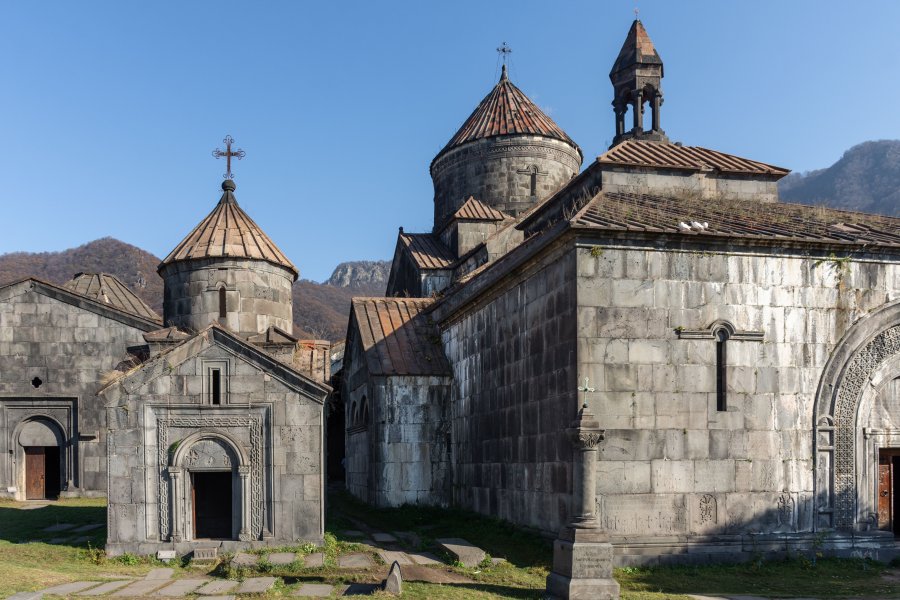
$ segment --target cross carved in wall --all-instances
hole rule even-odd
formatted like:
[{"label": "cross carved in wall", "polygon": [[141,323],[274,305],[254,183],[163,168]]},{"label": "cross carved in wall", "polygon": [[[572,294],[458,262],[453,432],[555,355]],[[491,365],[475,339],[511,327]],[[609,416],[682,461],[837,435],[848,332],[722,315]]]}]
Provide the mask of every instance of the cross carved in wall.
[{"label": "cross carved in wall", "polygon": [[577,390],[584,393],[583,404],[583,408],[588,408],[587,395],[588,393],[592,393],[596,391],[594,387],[589,387],[589,378],[585,377],[583,386],[578,386]]}]

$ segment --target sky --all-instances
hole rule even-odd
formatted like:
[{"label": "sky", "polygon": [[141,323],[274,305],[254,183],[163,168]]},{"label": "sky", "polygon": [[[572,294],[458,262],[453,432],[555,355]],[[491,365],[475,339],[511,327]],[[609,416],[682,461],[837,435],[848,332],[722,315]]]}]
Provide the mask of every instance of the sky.
[{"label": "sky", "polygon": [[340,261],[390,259],[398,230],[430,231],[433,211],[429,163],[499,78],[498,46],[505,41],[512,49],[509,77],[580,145],[588,162],[607,149],[614,132],[609,71],[634,17],[635,6],[666,66],[661,124],[672,139],[803,171],[830,166],[850,147],[866,140],[900,138],[899,1],[676,0],[519,0],[252,2],[13,2],[3,0],[0,13],[0,252],[64,250],[109,235],[164,257],[217,203],[225,164],[211,155],[228,134],[247,155],[233,166],[239,203],[310,280],[323,281]]}]

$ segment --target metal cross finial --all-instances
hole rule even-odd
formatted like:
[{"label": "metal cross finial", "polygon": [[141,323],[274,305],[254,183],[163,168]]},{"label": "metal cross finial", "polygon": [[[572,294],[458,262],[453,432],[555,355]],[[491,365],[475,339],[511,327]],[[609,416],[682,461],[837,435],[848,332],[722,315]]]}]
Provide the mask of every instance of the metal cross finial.
[{"label": "metal cross finial", "polygon": [[506,42],[504,41],[501,46],[499,46],[496,50],[501,57],[504,65],[508,64],[507,63],[508,55],[512,53],[512,50]]},{"label": "metal cross finial", "polygon": [[585,377],[584,380],[584,385],[577,388],[578,391],[584,393],[583,408],[588,408],[587,399],[587,395],[590,391],[591,393],[596,391],[594,387],[589,387],[589,378]]},{"label": "metal cross finial", "polygon": [[226,150],[224,151],[217,148],[211,154],[216,158],[225,157],[227,162],[227,171],[224,175],[224,178],[230,180],[234,178],[231,170],[231,158],[235,157],[240,160],[245,156],[245,152],[241,149],[237,149],[232,151],[231,147],[234,142],[233,138],[228,134],[223,141],[226,145]]}]

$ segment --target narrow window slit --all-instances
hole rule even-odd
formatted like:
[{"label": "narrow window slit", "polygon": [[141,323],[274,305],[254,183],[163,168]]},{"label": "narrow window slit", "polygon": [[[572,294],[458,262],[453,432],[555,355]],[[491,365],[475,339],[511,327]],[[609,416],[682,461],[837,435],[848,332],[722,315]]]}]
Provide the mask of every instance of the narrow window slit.
[{"label": "narrow window slit", "polygon": [[224,287],[220,287],[219,290],[219,318],[224,318],[227,316],[226,305],[226,291]]},{"label": "narrow window slit", "polygon": [[727,410],[727,398],[726,391],[727,387],[726,374],[727,363],[726,344],[728,337],[727,331],[721,330],[716,333],[716,391],[717,411],[723,412]]},{"label": "narrow window slit", "polygon": [[211,404],[216,405],[221,404],[221,384],[220,369],[210,369],[210,382]]}]

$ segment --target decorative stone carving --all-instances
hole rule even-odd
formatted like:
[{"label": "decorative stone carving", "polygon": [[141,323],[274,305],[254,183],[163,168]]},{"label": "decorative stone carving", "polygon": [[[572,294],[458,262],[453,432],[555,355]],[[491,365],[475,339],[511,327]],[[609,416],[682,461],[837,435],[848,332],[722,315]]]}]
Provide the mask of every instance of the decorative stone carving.
[{"label": "decorative stone carving", "polygon": [[[168,465],[169,461],[169,429],[173,427],[194,429],[213,428],[226,429],[230,427],[238,427],[249,430],[250,438],[250,468],[249,480],[250,496],[247,508],[250,513],[251,531],[241,533],[249,539],[258,539],[263,529],[263,480],[262,447],[263,441],[261,417],[256,416],[210,416],[206,417],[174,417],[157,419],[158,450],[158,467],[160,475],[160,484],[158,488],[159,521],[160,533],[163,540],[175,533],[170,517],[175,511],[176,507],[170,507],[169,492],[174,485]],[[188,467],[195,466],[207,468],[215,465],[215,456],[212,465],[206,464],[190,464],[192,459],[198,463],[202,463],[201,457],[202,441],[190,449],[186,462]],[[214,440],[202,440],[214,443],[221,443]]]},{"label": "decorative stone carving", "polygon": [[[833,415],[833,432],[819,420],[817,424],[817,441],[825,441],[819,433],[833,435],[833,495],[834,527],[846,529],[854,527],[857,495],[855,466],[856,456],[856,412],[864,389],[876,369],[889,358],[900,352],[900,326],[893,326],[877,335],[850,359],[835,395]],[[818,446],[820,451],[831,448]],[[826,508],[820,505],[819,510]]]}]

